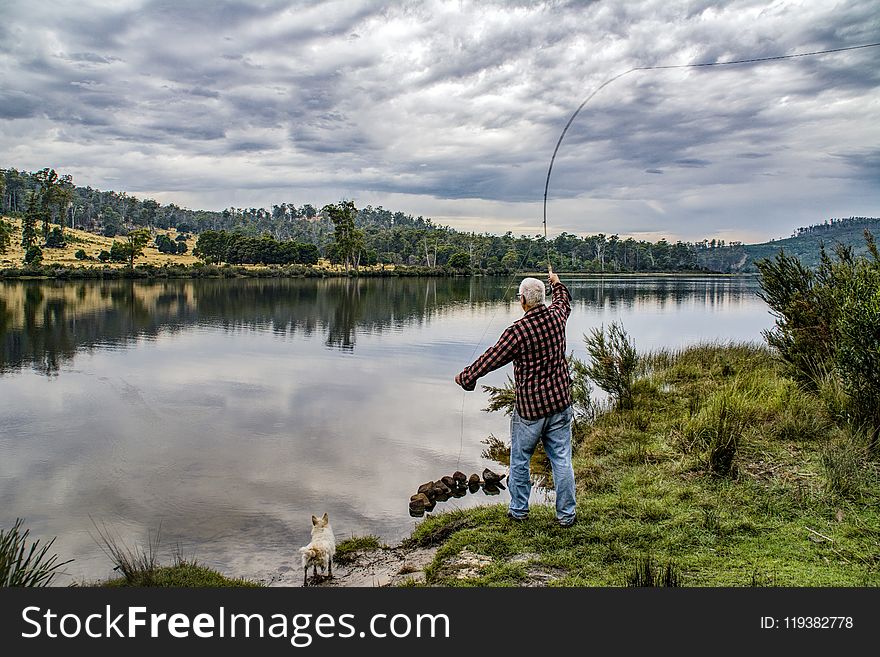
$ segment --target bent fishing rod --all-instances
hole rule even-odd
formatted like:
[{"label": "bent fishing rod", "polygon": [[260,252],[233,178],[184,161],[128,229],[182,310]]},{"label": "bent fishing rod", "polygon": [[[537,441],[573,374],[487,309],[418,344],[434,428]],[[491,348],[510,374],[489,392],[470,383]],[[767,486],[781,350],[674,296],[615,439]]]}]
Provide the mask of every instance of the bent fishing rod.
[{"label": "bent fishing rod", "polygon": [[[543,225],[545,242],[547,238],[547,204],[549,184],[551,175],[556,157],[565,136],[567,132],[578,115],[589,102],[593,98],[603,89],[617,80],[637,71],[643,71],[669,69],[701,68],[750,64],[815,56],[876,47],[880,46],[880,42],[866,44],[785,55],[749,58],[729,61],[671,65],[638,66],[616,75],[606,80],[587,96],[570,117],[562,131],[553,152],[547,173],[543,198]],[[548,267],[549,265],[549,241],[548,244]]]}]

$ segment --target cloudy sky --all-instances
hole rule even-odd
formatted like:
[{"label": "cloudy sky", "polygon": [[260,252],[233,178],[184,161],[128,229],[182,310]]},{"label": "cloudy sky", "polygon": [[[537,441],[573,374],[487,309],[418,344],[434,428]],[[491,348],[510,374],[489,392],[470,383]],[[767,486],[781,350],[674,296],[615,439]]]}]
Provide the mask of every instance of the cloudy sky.
[{"label": "cloudy sky", "polygon": [[[578,105],[604,81],[633,67],[736,60],[846,47],[880,41],[880,11],[875,0],[777,2],[640,0],[611,2],[378,2],[347,0],[341,2],[144,0],[55,2],[0,0],[0,166],[31,170],[49,166],[73,175],[76,184],[121,191],[193,208],[260,207],[282,202],[324,204],[342,199],[428,216],[459,229],[534,233],[541,230],[541,203],[548,164],[561,130]],[[717,237],[755,241],[787,236],[794,227],[841,216],[880,215],[880,47],[751,65],[632,72],[602,89],[574,121],[560,149],[549,186],[548,232],[615,233],[652,239]]]}]

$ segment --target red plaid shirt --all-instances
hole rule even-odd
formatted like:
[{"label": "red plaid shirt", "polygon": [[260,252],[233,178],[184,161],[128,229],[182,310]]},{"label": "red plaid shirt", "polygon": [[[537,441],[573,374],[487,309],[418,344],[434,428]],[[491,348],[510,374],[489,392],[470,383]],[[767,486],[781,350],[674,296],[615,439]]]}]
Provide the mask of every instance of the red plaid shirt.
[{"label": "red plaid shirt", "polygon": [[524,316],[505,330],[496,344],[460,373],[459,379],[464,390],[474,390],[477,379],[513,361],[516,403],[516,410],[521,417],[532,420],[540,418],[562,410],[571,405],[571,381],[566,354],[565,326],[571,311],[571,294],[562,283],[552,285],[552,303],[549,307],[542,304],[526,312]]}]

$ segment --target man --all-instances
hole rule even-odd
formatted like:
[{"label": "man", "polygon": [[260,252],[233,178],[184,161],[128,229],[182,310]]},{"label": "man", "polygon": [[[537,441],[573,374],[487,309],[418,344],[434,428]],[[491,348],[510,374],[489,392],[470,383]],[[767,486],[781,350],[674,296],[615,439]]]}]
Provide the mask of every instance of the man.
[{"label": "man", "polygon": [[551,463],[556,495],[556,518],[561,527],[570,527],[576,518],[574,474],[571,459],[571,382],[566,354],[565,327],[571,308],[569,291],[551,270],[548,277],[552,292],[552,304],[545,306],[545,286],[539,279],[525,278],[520,284],[518,298],[525,315],[504,331],[497,343],[455,377],[455,381],[466,390],[474,390],[478,378],[510,362],[514,362],[515,406],[511,421],[511,450],[508,482],[511,498],[508,516],[515,520],[524,520],[528,515],[530,489],[530,459],[539,441],[543,441],[545,451]]}]

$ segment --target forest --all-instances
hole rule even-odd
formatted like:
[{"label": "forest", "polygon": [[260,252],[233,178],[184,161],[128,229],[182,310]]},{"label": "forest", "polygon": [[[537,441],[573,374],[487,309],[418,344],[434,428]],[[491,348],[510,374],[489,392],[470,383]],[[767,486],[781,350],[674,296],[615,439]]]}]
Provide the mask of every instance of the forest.
[{"label": "forest", "polygon": [[[147,229],[151,234],[170,229],[198,235],[201,246],[193,254],[210,263],[311,264],[321,257],[355,270],[362,265],[404,265],[463,271],[495,273],[546,268],[548,257],[556,269],[588,273],[669,272],[707,272],[730,273],[754,270],[756,254],[773,256],[788,240],[778,240],[755,246],[711,238],[696,242],[660,240],[653,242],[603,233],[581,236],[564,232],[545,242],[543,237],[458,231],[435,223],[431,218],[396,212],[380,206],[356,208],[350,200],[317,208],[311,204],[280,203],[267,208],[227,208],[221,211],[193,210],[119,192],[75,186],[70,175],[61,175],[48,168],[35,172],[0,168],[0,214],[21,217],[30,232],[21,239],[37,249],[37,236],[42,230],[43,248],[59,244],[66,226],[110,237],[124,236],[137,229]],[[830,239],[843,229],[861,235],[862,229],[879,224],[880,220],[863,216],[828,220],[815,226],[797,228],[790,239],[807,242],[806,249],[818,253],[817,239]],[[48,230],[50,223],[61,226],[54,233]],[[0,226],[0,248],[4,238]]]}]

